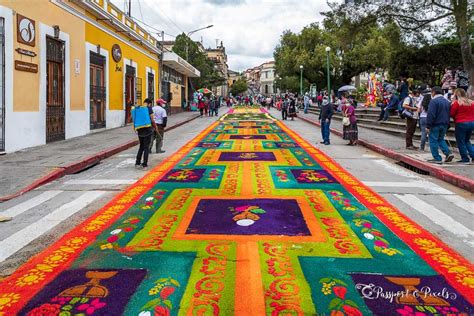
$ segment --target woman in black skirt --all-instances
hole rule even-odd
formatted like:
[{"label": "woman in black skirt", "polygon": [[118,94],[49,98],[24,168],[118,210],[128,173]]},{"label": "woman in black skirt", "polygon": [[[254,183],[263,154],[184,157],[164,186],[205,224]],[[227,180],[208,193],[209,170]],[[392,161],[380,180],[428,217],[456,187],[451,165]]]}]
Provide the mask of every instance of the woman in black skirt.
[{"label": "woman in black skirt", "polygon": [[290,102],[290,103],[288,111],[288,116],[291,117],[291,121],[292,119],[293,121],[296,116],[296,103],[295,98],[292,98]]},{"label": "woman in black skirt", "polygon": [[348,101],[342,108],[342,113],[344,117],[348,117],[349,119],[350,124],[346,126],[343,126],[343,139],[345,140],[349,140],[349,142],[350,143],[346,144],[351,146],[356,145],[358,138],[358,134],[357,121],[355,113],[355,109],[351,102]]}]

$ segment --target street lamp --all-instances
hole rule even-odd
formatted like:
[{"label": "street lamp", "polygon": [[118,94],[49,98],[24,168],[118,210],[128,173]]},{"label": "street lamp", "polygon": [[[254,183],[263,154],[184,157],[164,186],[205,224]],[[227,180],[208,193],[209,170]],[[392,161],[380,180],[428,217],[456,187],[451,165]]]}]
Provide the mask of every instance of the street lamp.
[{"label": "street lamp", "polygon": [[330,65],[329,54],[331,50],[331,49],[328,45],[325,50],[327,54],[327,83],[328,91],[329,101],[331,101],[331,95],[330,78]]},{"label": "street lamp", "polygon": [[303,65],[300,65],[300,96],[302,96],[303,92]]},{"label": "street lamp", "polygon": [[191,35],[196,32],[202,30],[207,29],[213,27],[213,25],[209,25],[205,27],[204,27],[188,32],[187,34],[188,40],[187,40],[186,43],[186,59],[189,63],[188,48],[189,45],[188,42],[189,39],[190,41],[190,35]]}]

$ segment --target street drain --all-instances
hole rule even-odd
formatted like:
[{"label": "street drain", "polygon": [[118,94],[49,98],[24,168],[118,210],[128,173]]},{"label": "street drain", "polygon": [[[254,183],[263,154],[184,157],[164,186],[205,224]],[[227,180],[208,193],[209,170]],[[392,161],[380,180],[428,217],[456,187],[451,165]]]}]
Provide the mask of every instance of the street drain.
[{"label": "street drain", "polygon": [[71,174],[77,175],[75,174],[79,174],[91,169],[96,166],[99,165],[100,161],[98,161],[94,163],[90,165],[89,165],[86,167]]},{"label": "street drain", "polygon": [[419,168],[417,167],[402,161],[400,161],[396,163],[397,165],[402,166],[402,167],[417,173],[423,175],[430,175],[430,172]]}]

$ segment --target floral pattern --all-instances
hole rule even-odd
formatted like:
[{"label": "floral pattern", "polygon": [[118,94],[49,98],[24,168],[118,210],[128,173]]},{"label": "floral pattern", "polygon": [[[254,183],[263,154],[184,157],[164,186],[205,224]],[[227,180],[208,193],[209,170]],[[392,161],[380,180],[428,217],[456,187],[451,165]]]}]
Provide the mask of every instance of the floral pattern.
[{"label": "floral pattern", "polygon": [[259,214],[264,214],[267,212],[258,206],[254,206],[246,205],[245,206],[235,207],[230,207],[229,209],[233,214],[234,215],[233,220],[240,226],[249,226],[253,224],[260,219],[260,218]]},{"label": "floral pattern", "polygon": [[57,296],[52,298],[49,303],[45,303],[39,306],[34,308],[26,314],[29,316],[51,316],[55,315],[62,316],[78,316],[93,315],[107,305],[106,303],[97,298],[75,297],[69,297]]},{"label": "floral pattern", "polygon": [[170,277],[166,278],[160,278],[154,282],[155,285],[149,289],[148,294],[152,297],[141,309],[139,316],[165,316],[170,315],[170,313],[173,308],[173,304],[169,298],[176,290],[176,288],[180,287],[180,283],[176,280]]},{"label": "floral pattern", "polygon": [[318,282],[322,284],[321,291],[326,297],[330,295],[334,296],[329,303],[327,310],[330,311],[330,316],[339,316],[348,315],[361,316],[363,315],[358,306],[354,301],[346,298],[348,284],[343,281],[338,279],[326,277],[319,280]]},{"label": "floral pattern", "polygon": [[356,227],[361,227],[361,233],[363,233],[364,238],[372,242],[375,251],[382,253],[388,256],[392,256],[397,254],[404,255],[399,250],[390,247],[389,241],[384,238],[384,234],[379,230],[374,228],[372,222],[368,220],[359,218],[352,220]]}]

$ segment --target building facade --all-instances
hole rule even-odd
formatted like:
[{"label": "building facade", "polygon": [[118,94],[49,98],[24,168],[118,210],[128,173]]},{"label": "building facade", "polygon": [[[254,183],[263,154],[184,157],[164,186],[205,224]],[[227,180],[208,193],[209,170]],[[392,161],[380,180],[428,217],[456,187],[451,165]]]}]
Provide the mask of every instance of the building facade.
[{"label": "building facade", "polygon": [[276,74],[275,73],[275,61],[270,61],[264,63],[260,65],[246,70],[244,73],[246,79],[249,87],[249,93],[255,94],[259,94],[269,96],[279,93],[279,92],[275,87]]},{"label": "building facade", "polygon": [[132,105],[139,104],[146,98],[156,99],[160,96],[161,52],[157,40],[115,6],[107,0],[29,1],[0,0],[0,52],[1,86],[0,151],[8,152],[83,135],[97,129],[123,126],[131,121],[130,112]]},{"label": "building facade", "polygon": [[215,95],[225,97],[229,96],[228,95],[229,90],[228,81],[229,76],[228,72],[229,70],[227,62],[227,56],[225,48],[222,43],[214,49],[210,48],[206,50],[207,57],[214,62],[215,68],[219,73],[223,81],[221,85],[211,87],[211,89]]},{"label": "building facade", "polygon": [[275,63],[274,61],[270,61],[265,63],[260,66],[261,67],[260,76],[260,93],[263,95],[268,96],[272,95],[276,93],[275,86]]}]

